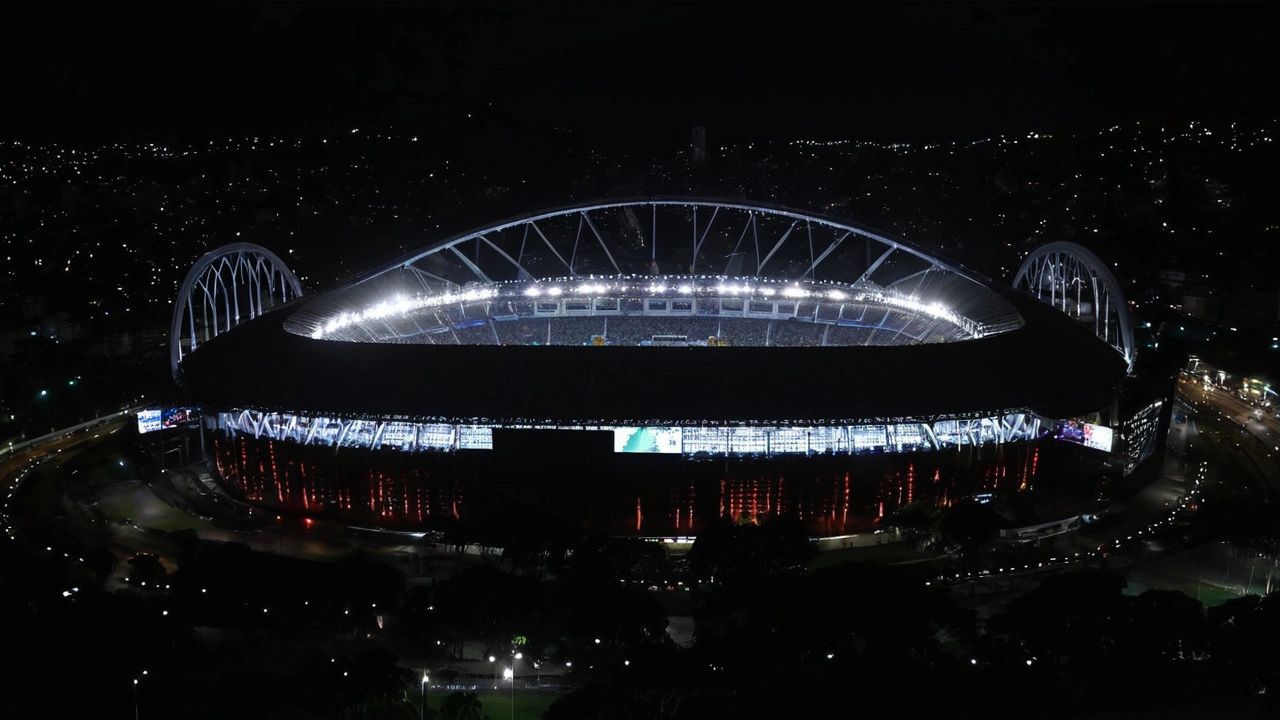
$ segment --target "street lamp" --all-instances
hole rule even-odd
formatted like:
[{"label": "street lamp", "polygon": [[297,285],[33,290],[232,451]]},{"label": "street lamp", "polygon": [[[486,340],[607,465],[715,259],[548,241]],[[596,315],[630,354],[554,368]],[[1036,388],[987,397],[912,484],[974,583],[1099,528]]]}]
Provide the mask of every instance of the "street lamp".
[{"label": "street lamp", "polygon": [[133,692],[135,704],[135,720],[138,720],[139,715],[138,698],[138,687],[141,676],[147,676],[147,670],[142,670],[140,677],[135,677],[133,680]]},{"label": "street lamp", "polygon": [[[523,653],[513,649],[511,656],[511,663],[509,668],[504,668],[503,673],[503,679],[511,682],[511,718],[514,719],[515,672],[516,661],[523,658]],[[492,655],[489,660],[494,661]]]},{"label": "street lamp", "polygon": [[510,680],[511,686],[511,709],[510,711],[512,720],[514,720],[515,668],[515,659],[521,656],[518,653],[513,655],[511,666],[504,669],[504,679]]},{"label": "street lamp", "polygon": [[425,706],[425,689],[429,681],[429,677],[426,670],[424,668],[421,684],[420,709],[420,720],[424,720]]}]

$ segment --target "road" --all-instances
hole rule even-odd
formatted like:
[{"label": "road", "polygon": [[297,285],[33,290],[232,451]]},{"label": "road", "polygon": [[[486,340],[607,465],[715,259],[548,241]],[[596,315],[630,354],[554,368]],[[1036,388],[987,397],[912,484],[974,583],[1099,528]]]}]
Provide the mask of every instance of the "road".
[{"label": "road", "polygon": [[[1189,453],[1203,444],[1214,443],[1224,449],[1236,446],[1256,472],[1251,476],[1228,475],[1231,481],[1257,482],[1274,490],[1280,478],[1276,463],[1280,450],[1264,444],[1280,439],[1280,423],[1254,415],[1254,408],[1223,391],[1205,390],[1199,382],[1180,383],[1174,412],[1185,420],[1171,423],[1159,477],[1120,503],[1126,509],[1116,523],[1084,527],[1075,532],[1053,537],[1035,556],[1022,557],[973,580],[953,583],[955,597],[986,615],[997,612],[1013,597],[1039,584],[1044,574],[1072,567],[1098,566],[1097,549],[1106,548],[1110,568],[1124,569],[1132,593],[1152,588],[1177,589],[1213,604],[1248,591],[1258,592],[1280,585],[1280,570],[1270,560],[1235,556],[1224,543],[1206,543],[1173,553],[1154,537],[1192,493],[1199,477],[1227,479],[1216,469],[1188,461]],[[1065,565],[1038,561],[1075,559]]]},{"label": "road", "polygon": [[[53,481],[61,475],[62,466],[98,442],[128,428],[134,417],[113,415],[94,423],[54,433],[0,455],[0,481],[11,490],[3,500],[3,513],[12,527],[21,531],[39,527],[52,531],[70,547],[86,548],[105,547],[123,561],[142,551],[159,556],[171,572],[175,568],[178,545],[165,531],[190,528],[204,541],[243,543],[256,551],[324,561],[350,556],[354,546],[340,525],[318,521],[306,528],[277,528],[268,521],[260,532],[237,529],[199,516],[210,512],[210,492],[194,472],[165,470],[148,484],[136,478],[88,484],[88,492],[68,493],[69,486]],[[443,549],[409,545],[362,547],[370,558],[401,570],[413,581],[430,582],[451,573],[456,565]],[[130,568],[121,561],[108,587],[120,587]],[[12,493],[22,478],[23,493]],[[467,557],[463,564],[477,563],[479,558]]]},{"label": "road", "polygon": [[1256,408],[1241,400],[1228,390],[1214,386],[1208,386],[1185,375],[1178,380],[1178,395],[1189,406],[1208,420],[1219,420],[1234,429],[1233,439],[1239,448],[1257,467],[1262,474],[1271,478],[1273,483],[1280,479],[1280,421],[1272,414],[1260,408]]}]

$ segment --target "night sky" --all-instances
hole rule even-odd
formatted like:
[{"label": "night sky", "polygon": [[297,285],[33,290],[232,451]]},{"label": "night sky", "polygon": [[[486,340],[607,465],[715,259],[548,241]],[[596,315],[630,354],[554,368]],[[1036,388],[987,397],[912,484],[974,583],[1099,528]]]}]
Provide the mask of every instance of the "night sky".
[{"label": "night sky", "polygon": [[706,124],[719,137],[854,137],[885,140],[964,139],[996,132],[1021,132],[1130,117],[1230,117],[1272,114],[1273,29],[1267,5],[1120,4],[987,6],[705,3],[701,4],[447,5],[323,3],[307,6],[212,4],[183,9],[16,13],[3,26],[5,112],[0,129],[11,136],[72,139],[138,131],[315,130],[361,124],[455,131],[468,115],[511,127],[568,126],[580,131],[640,140]]}]

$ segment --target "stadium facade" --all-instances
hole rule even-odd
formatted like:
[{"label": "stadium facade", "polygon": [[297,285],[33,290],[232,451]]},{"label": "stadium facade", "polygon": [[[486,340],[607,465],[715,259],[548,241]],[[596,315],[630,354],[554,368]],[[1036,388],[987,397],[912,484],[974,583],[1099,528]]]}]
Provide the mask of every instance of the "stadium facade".
[{"label": "stadium facade", "polygon": [[581,205],[522,216],[447,238],[323,292],[308,296],[280,258],[259,247],[240,243],[206,254],[189,273],[174,313],[172,371],[202,414],[222,479],[253,502],[392,525],[429,525],[503,504],[557,505],[603,529],[661,535],[687,533],[720,514],[753,518],[793,511],[822,531],[845,531],[915,499],[939,502],[1029,488],[1043,475],[1042,456],[1062,454],[1062,439],[1112,454],[1126,450],[1116,396],[1134,357],[1125,302],[1102,262],[1078,246],[1053,244],[1028,256],[1014,286],[1004,286],[909,243],[847,222],[773,206],[727,201],[663,198]]}]

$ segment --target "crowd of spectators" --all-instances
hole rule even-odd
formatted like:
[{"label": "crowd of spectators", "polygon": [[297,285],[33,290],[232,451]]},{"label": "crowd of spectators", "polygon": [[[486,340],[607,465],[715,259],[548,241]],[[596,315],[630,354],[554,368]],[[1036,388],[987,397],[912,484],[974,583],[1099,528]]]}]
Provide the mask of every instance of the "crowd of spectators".
[{"label": "crowd of spectators", "polygon": [[[438,320],[457,320],[456,324],[436,324],[430,328],[421,327],[424,319],[396,321],[405,327],[399,341],[413,343],[484,345],[592,345],[636,346],[652,343],[656,337],[683,338],[690,345],[720,344],[736,346],[769,347],[898,345],[965,340],[964,331],[945,320],[926,315],[872,307],[818,321],[701,315],[620,314],[616,315],[532,317],[508,316],[476,318],[468,311],[451,312]],[[669,340],[660,344],[679,344]]]}]

